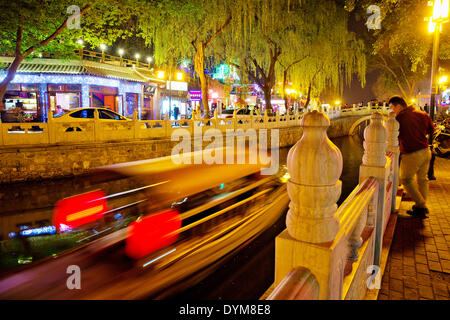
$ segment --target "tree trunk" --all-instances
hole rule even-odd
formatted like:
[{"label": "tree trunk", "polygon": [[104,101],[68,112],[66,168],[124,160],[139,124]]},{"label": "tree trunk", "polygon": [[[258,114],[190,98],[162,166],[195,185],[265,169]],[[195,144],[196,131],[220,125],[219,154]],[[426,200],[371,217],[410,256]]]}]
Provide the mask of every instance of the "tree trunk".
[{"label": "tree trunk", "polygon": [[270,116],[274,115],[273,114],[273,111],[271,103],[271,89],[273,88],[266,86],[265,85],[263,89],[262,87],[264,93],[265,103],[266,106],[265,111]]},{"label": "tree trunk", "polygon": [[304,108],[304,110],[305,112],[310,102],[311,85],[311,84],[311,82],[308,89],[307,98]]},{"label": "tree trunk", "polygon": [[194,60],[194,68],[196,72],[199,76],[201,84],[202,98],[202,103],[204,110],[205,114],[205,118],[210,118],[209,112],[208,97],[208,84],[204,69],[204,54],[205,46],[204,42],[200,42],[195,53]]},{"label": "tree trunk", "polygon": [[288,97],[286,91],[287,72],[287,70],[284,70],[283,75],[283,96],[285,103],[286,111],[288,111]]},{"label": "tree trunk", "polygon": [[10,83],[14,78],[17,70],[20,64],[23,60],[25,58],[21,55],[17,55],[19,56],[16,56],[13,62],[9,68],[7,74],[5,78],[0,84],[0,109],[5,109],[5,104],[4,106],[3,99],[5,94],[7,90],[7,88]]}]

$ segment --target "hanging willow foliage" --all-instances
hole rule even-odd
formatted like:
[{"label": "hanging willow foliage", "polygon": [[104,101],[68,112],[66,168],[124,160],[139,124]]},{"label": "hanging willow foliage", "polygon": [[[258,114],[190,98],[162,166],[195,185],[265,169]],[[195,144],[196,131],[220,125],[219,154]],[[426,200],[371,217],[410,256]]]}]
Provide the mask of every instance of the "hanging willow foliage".
[{"label": "hanging willow foliage", "polygon": [[[222,46],[223,54],[230,63],[240,67],[241,76],[247,74],[252,81],[255,76],[262,82],[263,90],[269,94],[276,81],[282,81],[284,73],[287,69],[290,81],[301,90],[307,90],[311,85],[311,92],[317,96],[326,88],[331,87],[342,92],[345,83],[350,83],[353,74],[357,74],[364,86],[365,80],[366,65],[363,42],[358,40],[354,34],[348,31],[347,25],[348,13],[343,6],[338,6],[334,0],[317,1],[313,0],[250,0],[243,2],[234,2],[239,9],[234,10],[232,30],[222,35]],[[266,97],[266,105],[270,105],[270,97]],[[270,73],[274,65],[274,74]]]},{"label": "hanging willow foliage", "polygon": [[156,64],[162,64],[182,58],[191,58],[194,62],[201,81],[204,100],[203,106],[207,108],[207,80],[203,70],[205,61],[217,62],[222,60],[239,67],[241,78],[245,74],[260,85],[266,96],[266,104],[270,108],[270,97],[272,88],[288,66],[289,78],[298,88],[312,88],[311,92],[317,95],[327,87],[332,87],[342,91],[345,82],[350,82],[353,74],[357,73],[364,85],[365,61],[362,44],[347,28],[347,11],[333,0],[178,0],[151,0],[138,21],[147,44],[154,46]]}]

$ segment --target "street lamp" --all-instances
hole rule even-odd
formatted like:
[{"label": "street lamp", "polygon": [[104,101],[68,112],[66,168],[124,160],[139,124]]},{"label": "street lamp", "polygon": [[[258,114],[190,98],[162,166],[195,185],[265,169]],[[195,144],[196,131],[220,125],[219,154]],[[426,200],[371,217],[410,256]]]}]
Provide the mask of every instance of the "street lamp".
[{"label": "street lamp", "polygon": [[164,71],[158,71],[157,75],[158,79],[164,79],[165,75]]},{"label": "street lamp", "polygon": [[[438,63],[438,58],[439,42],[440,32],[442,28],[442,23],[448,22],[449,8],[449,0],[436,0],[433,4],[433,16],[429,18],[429,31],[434,33],[432,59],[431,81],[430,88],[431,89],[430,96],[430,111],[429,111],[431,119],[434,120],[435,102],[438,87],[436,79]],[[431,5],[431,2],[428,3]]]},{"label": "street lamp", "polygon": [[123,49],[119,49],[118,51],[120,58],[120,66],[124,65],[123,64],[123,57],[124,51]]},{"label": "street lamp", "polygon": [[152,61],[152,57],[148,56],[150,57],[147,57],[146,59],[149,65]]},{"label": "street lamp", "polygon": [[179,71],[176,75],[176,79],[179,81],[181,81],[183,78],[183,74],[180,72]]},{"label": "street lamp", "polygon": [[102,44],[101,43],[100,48],[102,52],[101,62],[105,62],[104,61],[105,56],[104,58],[104,52],[106,49],[106,45]]},{"label": "street lamp", "polygon": [[135,54],[136,62],[136,67],[139,67],[139,62],[140,54],[138,53]]}]

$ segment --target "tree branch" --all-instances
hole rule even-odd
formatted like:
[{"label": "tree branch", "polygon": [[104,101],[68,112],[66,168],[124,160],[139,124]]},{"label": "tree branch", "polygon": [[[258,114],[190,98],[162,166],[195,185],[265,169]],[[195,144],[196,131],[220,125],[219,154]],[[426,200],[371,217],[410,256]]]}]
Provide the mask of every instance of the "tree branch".
[{"label": "tree branch", "polygon": [[16,39],[16,43],[15,56],[21,56],[22,54],[22,40],[23,30],[23,26],[21,22],[22,19],[20,18],[18,19],[20,20],[19,25],[17,31]]},{"label": "tree branch", "polygon": [[379,56],[383,63],[379,63],[380,66],[390,72],[393,76],[396,81],[398,87],[404,96],[406,97],[408,96],[405,91],[398,77],[392,68],[390,68],[387,64],[387,62],[381,54]]},{"label": "tree branch", "polygon": [[411,85],[402,66],[394,59],[391,59],[391,61],[393,61],[399,68],[402,74],[408,88],[410,90],[412,89]]},{"label": "tree branch", "polygon": [[222,26],[217,30],[216,31],[210,38],[206,40],[205,44],[205,48],[209,46],[218,35],[223,32],[223,31],[230,23],[232,19],[232,16],[230,15]]},{"label": "tree branch", "polygon": [[[308,55],[307,55],[303,57],[299,59],[298,59],[293,62],[286,68],[283,70],[287,71],[293,66],[298,63],[299,63],[308,57],[310,56]],[[279,62],[282,67],[284,68],[284,66],[280,63],[282,62]]]},{"label": "tree branch", "polygon": [[252,62],[256,68],[258,72],[262,77],[264,81],[265,83],[267,79],[267,78],[265,73],[263,69],[260,67],[255,58],[249,57]]},{"label": "tree branch", "polygon": [[248,58],[251,59],[253,64],[255,65],[258,70],[261,70],[261,71],[262,72],[258,71],[261,75],[263,77],[263,81],[253,74],[248,66],[247,62],[244,59],[245,68],[246,66],[245,70],[248,75],[262,88],[266,85],[266,80],[265,75],[261,68],[259,66],[256,62],[256,60],[250,57]]},{"label": "tree branch", "polygon": [[191,43],[195,51],[196,52],[197,52],[197,48],[195,44],[195,43],[197,39],[195,39],[191,41]]},{"label": "tree branch", "polygon": [[42,47],[46,45],[51,41],[55,39],[67,26],[67,21],[68,23],[69,18],[77,18],[80,16],[84,15],[91,7],[91,5],[88,5],[82,9],[77,15],[67,17],[65,20],[57,30],[51,35],[45,39],[41,41],[38,45],[34,46],[32,46],[25,51],[24,55],[25,57],[32,53],[33,51]]}]

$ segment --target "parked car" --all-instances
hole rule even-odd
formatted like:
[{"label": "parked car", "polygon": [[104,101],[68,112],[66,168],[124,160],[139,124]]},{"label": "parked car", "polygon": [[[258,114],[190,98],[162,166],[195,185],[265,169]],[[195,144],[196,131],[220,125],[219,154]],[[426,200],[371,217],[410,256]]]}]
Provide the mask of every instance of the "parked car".
[{"label": "parked car", "polygon": [[[222,118],[232,118],[233,116],[234,111],[236,110],[236,115],[239,116],[250,115],[251,111],[251,110],[244,108],[241,108],[237,109],[228,109],[222,110],[222,114],[217,117]],[[253,109],[253,115],[256,115],[256,113]]]},{"label": "parked car", "polygon": [[59,122],[82,121],[86,120],[86,121],[94,119],[94,111],[97,110],[99,114],[99,120],[112,120],[133,121],[111,110],[104,108],[97,108],[91,107],[89,108],[79,108],[71,110],[58,113],[53,116],[53,120]]}]

